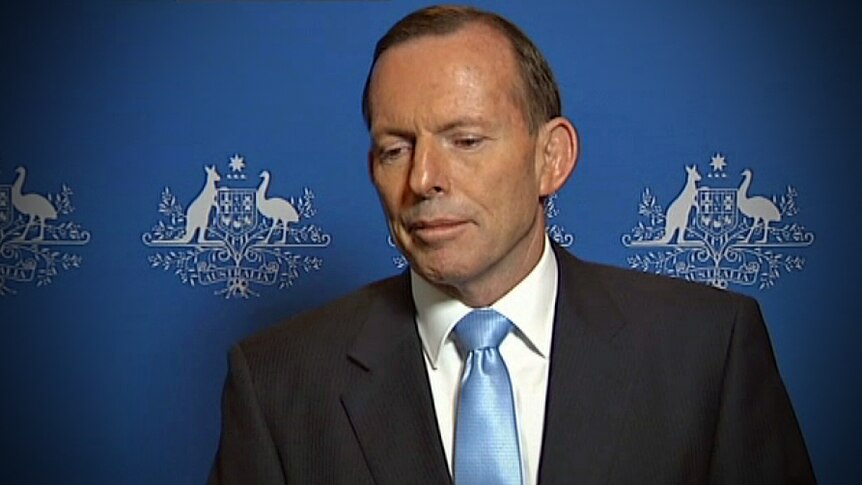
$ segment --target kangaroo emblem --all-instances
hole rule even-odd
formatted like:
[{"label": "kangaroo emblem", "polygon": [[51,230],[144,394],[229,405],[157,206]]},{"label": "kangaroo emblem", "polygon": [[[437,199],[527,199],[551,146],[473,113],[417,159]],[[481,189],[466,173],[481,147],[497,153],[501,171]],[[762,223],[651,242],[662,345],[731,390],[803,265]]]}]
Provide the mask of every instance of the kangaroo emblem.
[{"label": "kangaroo emblem", "polygon": [[222,179],[214,166],[205,166],[206,180],[204,187],[199,194],[189,206],[186,212],[186,222],[184,236],[176,241],[186,243],[191,241],[197,232],[197,243],[209,242],[206,238],[206,234],[209,224],[210,213],[216,204],[216,183]]},{"label": "kangaroo emblem", "polygon": [[685,186],[675,200],[669,206],[665,218],[665,225],[663,237],[655,242],[666,243],[670,242],[673,237],[674,233],[677,233],[677,244],[686,242],[685,234],[688,224],[690,211],[695,206],[696,202],[697,187],[696,183],[701,180],[701,176],[697,170],[696,166],[685,166],[687,174],[687,180]]}]

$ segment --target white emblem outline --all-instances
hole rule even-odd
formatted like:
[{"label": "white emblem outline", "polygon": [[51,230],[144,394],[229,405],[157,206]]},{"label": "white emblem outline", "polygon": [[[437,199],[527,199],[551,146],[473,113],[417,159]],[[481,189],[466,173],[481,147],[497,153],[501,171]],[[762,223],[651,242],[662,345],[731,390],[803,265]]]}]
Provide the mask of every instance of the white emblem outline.
[{"label": "white emblem outline", "polygon": [[[293,253],[296,248],[326,248],[332,237],[315,224],[299,224],[302,219],[309,219],[316,215],[313,190],[305,187],[301,196],[286,198],[268,196],[271,173],[264,169],[260,174],[261,181],[256,189],[219,186],[223,179],[214,165],[204,168],[206,178],[203,188],[185,210],[168,187],[163,188],[159,208],[162,218],[147,232],[142,234],[142,242],[149,247],[168,250],[147,256],[151,267],[174,272],[184,284],[205,286],[224,284],[213,293],[229,298],[260,296],[254,289],[255,285],[276,286],[280,289],[292,287],[301,274],[322,269],[322,257]],[[243,170],[247,167],[244,157],[236,153],[230,159],[228,181],[246,180]]]},{"label": "white emblem outline", "polygon": [[9,284],[34,282],[37,287],[51,284],[60,271],[80,267],[83,260],[82,256],[57,248],[68,246],[81,246],[90,242],[91,234],[76,222],[68,221],[53,223],[49,221],[63,219],[74,211],[71,199],[73,192],[66,184],[62,184],[59,192],[43,195],[22,190],[27,176],[26,166],[21,165],[16,168],[16,180],[10,185],[0,185],[0,296],[13,295],[18,292]]},{"label": "white emblem outline", "polygon": [[[703,180],[696,166],[686,166],[686,184],[665,212],[650,188],[645,187],[637,211],[643,219],[628,233],[621,236],[624,247],[636,249],[647,248],[665,249],[644,254],[636,253],[626,259],[632,269],[677,277],[725,289],[731,284],[742,286],[757,286],[760,290],[773,287],[783,272],[802,271],[806,262],[803,257],[781,251],[807,247],[814,243],[815,235],[801,224],[794,222],[780,223],[799,214],[797,203],[798,191],[788,184],[785,194],[768,197],[749,194],[754,172],[750,169],[742,170],[742,183],[736,188],[715,188],[697,184]],[[712,169],[707,178],[711,180],[726,179],[726,158],[717,152],[709,162]]]}]

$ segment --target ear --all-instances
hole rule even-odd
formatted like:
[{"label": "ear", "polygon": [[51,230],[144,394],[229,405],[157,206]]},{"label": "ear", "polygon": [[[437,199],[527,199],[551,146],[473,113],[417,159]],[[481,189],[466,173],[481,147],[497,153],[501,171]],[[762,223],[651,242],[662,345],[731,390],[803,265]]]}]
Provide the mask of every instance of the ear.
[{"label": "ear", "polygon": [[537,172],[540,196],[546,197],[560,190],[571,175],[577,163],[579,152],[579,138],[576,130],[570,121],[562,117],[556,117],[546,123],[540,128],[536,150]]}]

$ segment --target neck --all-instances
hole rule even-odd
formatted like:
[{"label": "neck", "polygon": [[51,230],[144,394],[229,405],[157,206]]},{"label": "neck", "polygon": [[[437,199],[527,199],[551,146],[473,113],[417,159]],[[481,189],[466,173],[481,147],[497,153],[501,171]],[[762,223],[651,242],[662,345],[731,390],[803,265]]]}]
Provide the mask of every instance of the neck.
[{"label": "neck", "polygon": [[24,179],[24,175],[19,173],[11,188],[12,192],[19,194],[21,193],[21,191]]}]

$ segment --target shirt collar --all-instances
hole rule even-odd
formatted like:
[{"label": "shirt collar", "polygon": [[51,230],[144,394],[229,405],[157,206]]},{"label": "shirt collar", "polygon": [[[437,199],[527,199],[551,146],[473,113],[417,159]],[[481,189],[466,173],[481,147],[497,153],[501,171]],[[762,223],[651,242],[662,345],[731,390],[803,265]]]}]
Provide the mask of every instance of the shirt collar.
[{"label": "shirt collar", "polygon": [[[533,351],[545,358],[550,354],[554,308],[556,300],[558,275],[557,262],[547,237],[545,237],[543,253],[536,265],[526,277],[506,294],[489,306],[508,318],[515,326],[517,333]],[[455,324],[473,309],[458,300],[448,296],[411,269],[412,294],[417,311],[416,320],[421,341],[432,367],[436,369],[440,351]]]}]

